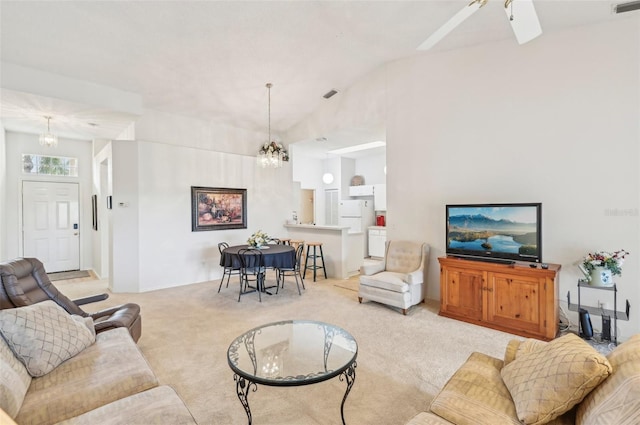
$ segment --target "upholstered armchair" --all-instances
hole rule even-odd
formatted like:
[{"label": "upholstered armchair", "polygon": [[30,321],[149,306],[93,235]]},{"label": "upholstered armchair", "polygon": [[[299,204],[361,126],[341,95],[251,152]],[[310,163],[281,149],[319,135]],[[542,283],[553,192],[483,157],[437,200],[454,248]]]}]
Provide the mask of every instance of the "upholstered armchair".
[{"label": "upholstered armchair", "polygon": [[373,301],[400,308],[405,316],[408,308],[424,301],[424,278],[428,262],[429,246],[425,243],[409,241],[390,240],[386,242],[384,259],[380,262],[363,265],[360,270],[360,281],[358,298],[360,303],[364,300]]},{"label": "upholstered armchair", "polygon": [[70,314],[85,317],[89,317],[93,319],[96,332],[100,332],[119,327],[126,327],[136,343],[141,335],[141,323],[140,308],[138,304],[129,303],[92,313],[87,313],[79,307],[85,301],[98,298],[90,297],[85,299],[73,301],[60,292],[51,282],[41,262],[35,258],[19,258],[8,262],[0,263],[0,309],[6,309],[26,306],[48,300],[52,300]]}]

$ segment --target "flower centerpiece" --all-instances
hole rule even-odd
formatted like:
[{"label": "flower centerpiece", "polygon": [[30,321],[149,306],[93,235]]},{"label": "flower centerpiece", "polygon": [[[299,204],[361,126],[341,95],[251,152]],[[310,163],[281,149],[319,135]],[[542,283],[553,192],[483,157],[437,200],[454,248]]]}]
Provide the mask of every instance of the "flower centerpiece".
[{"label": "flower centerpiece", "polygon": [[623,250],[613,252],[601,251],[587,254],[579,265],[580,269],[585,274],[590,285],[597,286],[609,286],[613,285],[612,275],[616,275],[621,276],[623,263],[626,255],[630,255],[627,251]]},{"label": "flower centerpiece", "polygon": [[251,235],[251,236],[247,241],[248,244],[252,247],[259,248],[268,243],[271,239],[268,235],[260,230]]}]

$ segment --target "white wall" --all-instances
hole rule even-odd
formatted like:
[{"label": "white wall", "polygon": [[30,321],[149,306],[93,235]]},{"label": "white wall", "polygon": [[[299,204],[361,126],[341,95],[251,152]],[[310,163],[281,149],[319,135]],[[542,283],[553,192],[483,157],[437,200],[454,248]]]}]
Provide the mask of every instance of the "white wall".
[{"label": "white wall", "polygon": [[386,154],[377,154],[355,159],[355,174],[365,176],[365,184],[369,185],[376,184],[386,184],[386,175],[384,171],[386,164]]},{"label": "white wall", "polygon": [[[6,217],[8,209],[6,193],[7,181],[7,173],[3,171],[0,174],[0,259],[6,258],[7,234],[7,222]],[[0,170],[7,170],[6,169],[6,137],[4,128],[0,120]]]},{"label": "white wall", "polygon": [[[589,251],[626,249],[631,252],[622,276],[617,278],[619,300],[630,299],[632,321],[618,321],[619,335],[623,339],[640,330],[634,311],[640,304],[640,235],[639,212],[640,184],[639,119],[640,109],[640,25],[636,18],[605,24],[576,28],[559,33],[546,33],[534,42],[520,46],[509,40],[460,50],[418,56],[393,63],[363,79],[355,89],[343,94],[350,105],[371,100],[365,94],[379,88],[382,75],[386,78],[387,94],[377,98],[386,104],[376,110],[386,110],[387,144],[387,217],[389,238],[423,239],[432,246],[427,288],[427,298],[439,299],[438,256],[444,255],[444,205],[448,203],[499,202],[543,202],[543,261],[562,264],[559,297],[565,311],[567,291],[577,298],[576,282],[580,275],[575,263]],[[355,109],[338,110],[323,108],[291,131],[313,134],[333,117],[340,116],[340,122],[365,120]]]},{"label": "white wall", "polygon": [[[110,223],[110,250],[109,254],[110,262],[109,275],[110,287],[115,292],[140,292],[142,286],[141,282],[140,257],[140,240],[139,227],[142,217],[140,213],[140,178],[141,174],[140,165],[141,159],[138,143],[133,141],[111,141],[112,167],[111,177],[112,181],[111,193],[112,199],[112,209],[107,212]],[[145,175],[145,179],[155,180],[156,175]],[[162,215],[162,208],[159,208],[151,214]]]},{"label": "white wall", "polygon": [[[459,202],[543,202],[543,255],[545,261],[563,264],[560,297],[566,299],[567,290],[574,289],[579,273],[573,263],[590,251],[624,249],[640,254],[638,216],[609,216],[608,210],[638,208],[638,65],[638,26],[618,23],[577,29],[541,39],[536,43],[518,46],[508,42],[399,62],[389,66],[389,74],[397,76],[389,85],[388,143],[387,158],[393,190],[388,190],[390,237],[411,237],[415,232],[426,235],[434,247],[429,282],[437,282],[438,267],[435,257],[444,254],[444,204]],[[640,292],[634,283],[639,279],[640,261],[630,261],[620,282],[620,296],[640,303]],[[430,284],[428,298],[438,298],[438,284]],[[409,220],[411,226],[400,226],[400,218]],[[409,159],[402,151],[416,153]]]},{"label": "white wall", "polygon": [[[3,205],[6,222],[6,249],[1,261],[10,260],[23,255],[21,224],[22,180],[40,181],[79,182],[80,208],[80,268],[85,269],[92,269],[92,220],[91,216],[92,174],[92,147],[89,141],[66,139],[59,139],[58,147],[53,149],[41,146],[38,140],[38,135],[19,133],[9,131],[5,132],[6,153],[6,209]],[[78,158],[79,177],[56,177],[24,175],[22,171],[22,154],[28,153]]]},{"label": "white wall", "polygon": [[[225,241],[232,244],[244,244],[253,231],[262,230],[275,237],[284,234],[283,223],[292,216],[293,207],[291,163],[286,163],[282,169],[257,169],[255,156],[267,136],[262,133],[147,109],[135,125],[135,141],[111,141],[111,153],[113,209],[110,213],[111,245],[110,283],[114,292],[140,292],[221,278],[222,272],[219,263],[218,242]],[[192,232],[191,227],[191,186],[247,188],[247,229]]]},{"label": "white wall", "polygon": [[[250,235],[257,230],[262,230],[275,237],[285,234],[284,222],[291,217],[292,205],[292,176],[290,163],[279,169],[263,169],[256,166],[255,156],[234,155],[195,148],[187,148],[159,143],[141,141],[135,143],[138,147],[138,215],[139,291],[145,291],[221,278],[222,272],[217,244],[223,240],[231,244],[244,244]],[[197,186],[247,189],[247,229],[191,232],[191,186]],[[114,154],[114,167],[120,169]],[[114,185],[114,202],[116,190]]]}]

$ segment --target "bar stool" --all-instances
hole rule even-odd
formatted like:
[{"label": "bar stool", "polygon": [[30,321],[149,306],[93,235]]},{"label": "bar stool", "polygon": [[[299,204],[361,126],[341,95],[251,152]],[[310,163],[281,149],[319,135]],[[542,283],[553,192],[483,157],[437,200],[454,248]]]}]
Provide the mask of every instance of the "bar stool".
[{"label": "bar stool", "polygon": [[304,240],[290,239],[289,244],[291,246],[295,248],[293,249],[297,249],[299,245],[304,245]]},{"label": "bar stool", "polygon": [[[318,269],[323,269],[325,279],[327,279],[327,275],[324,260],[322,246],[322,242],[307,242],[307,253],[305,263],[305,268],[303,278],[306,278],[306,273],[307,269],[313,270],[313,281],[316,282],[316,274]],[[322,265],[318,265],[317,261],[318,257],[321,261]],[[311,259],[314,265],[309,265],[309,261]],[[313,247],[313,253],[310,252],[311,247]],[[319,248],[319,254],[317,253],[316,248]]]}]

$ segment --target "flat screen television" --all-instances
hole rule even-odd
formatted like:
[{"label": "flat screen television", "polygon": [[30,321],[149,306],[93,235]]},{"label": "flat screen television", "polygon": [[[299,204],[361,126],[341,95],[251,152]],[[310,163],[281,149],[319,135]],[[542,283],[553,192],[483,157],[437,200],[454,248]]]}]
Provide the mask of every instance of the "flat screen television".
[{"label": "flat screen television", "polygon": [[450,256],[458,256],[467,258],[501,262],[512,262],[517,261],[542,262],[541,241],[541,203],[511,203],[509,204],[478,204],[446,205],[446,254]]}]

